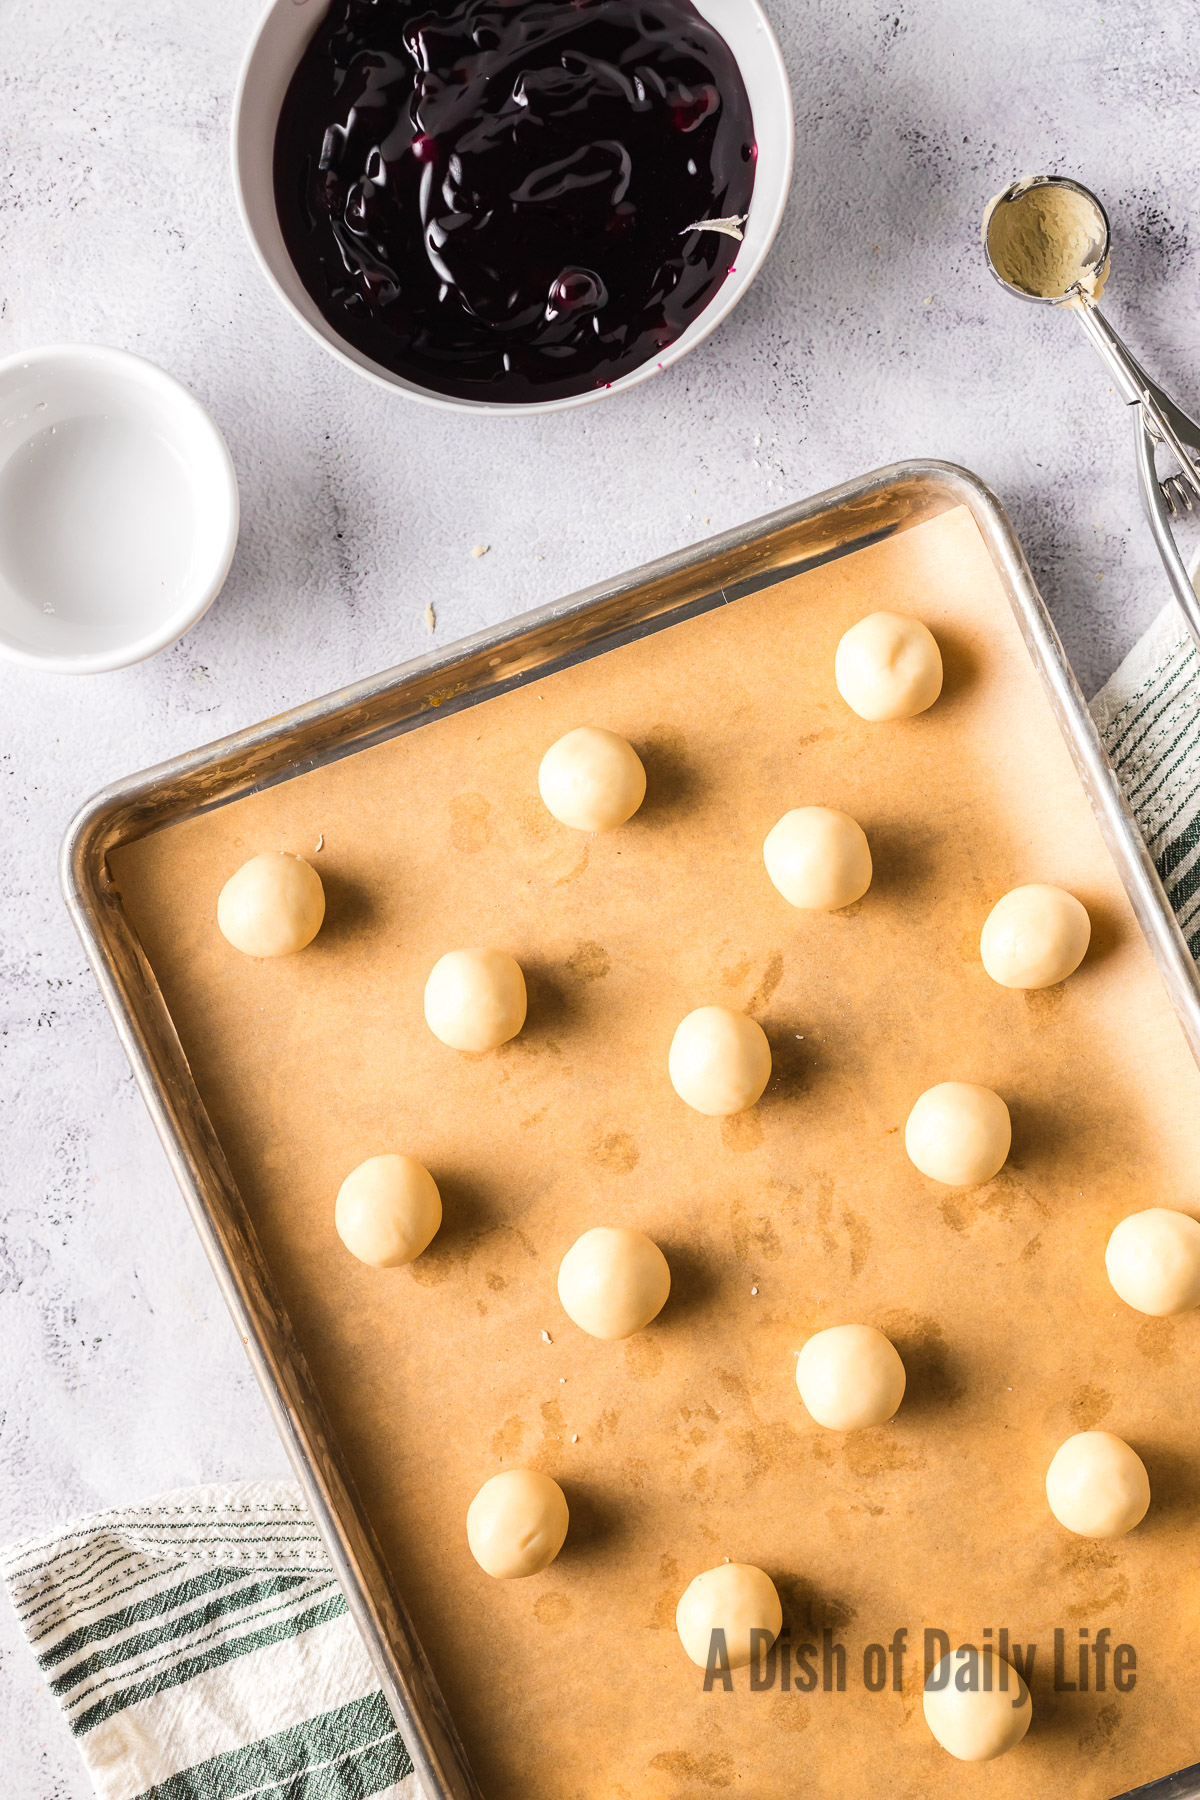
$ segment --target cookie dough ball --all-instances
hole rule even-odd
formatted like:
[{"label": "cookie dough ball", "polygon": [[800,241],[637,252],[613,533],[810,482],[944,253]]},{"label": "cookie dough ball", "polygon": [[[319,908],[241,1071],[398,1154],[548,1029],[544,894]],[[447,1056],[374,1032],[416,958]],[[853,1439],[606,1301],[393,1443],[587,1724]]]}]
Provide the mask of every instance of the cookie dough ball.
[{"label": "cookie dough ball", "polygon": [[669,1052],[669,1076],[677,1094],[693,1109],[710,1116],[728,1116],[748,1109],[759,1100],[771,1075],[772,1063],[770,1047],[762,1028],[748,1016],[715,1005],[694,1010],[678,1025]]},{"label": "cookie dough ball", "polygon": [[547,1475],[526,1468],[504,1471],[487,1481],[470,1504],[467,1515],[467,1537],[472,1556],[486,1573],[498,1579],[525,1578],[541,1572],[556,1558],[566,1538],[569,1524],[568,1506],[561,1487]]},{"label": "cookie dough ball", "polygon": [[789,811],[767,834],[762,852],[770,880],[788,902],[799,909],[832,912],[851,904],[865,894],[872,880],[872,860],[866,836],[856,821],[841,811],[820,807],[807,807]]},{"label": "cookie dough ball", "polygon": [[554,817],[572,829],[587,832],[609,831],[626,822],[640,808],[646,792],[646,771],[636,752],[624,738],[602,727],[584,726],[567,733],[546,752],[539,767],[538,784],[544,804]]},{"label": "cookie dough ball", "polygon": [[305,860],[287,851],[260,854],[244,864],[223,886],[217,902],[218,927],[231,945],[249,957],[268,958],[293,954],[310,944],[320,929],[325,913],[325,897],[320,877]]},{"label": "cookie dough ball", "polygon": [[1005,1102],[988,1087],[948,1081],[922,1093],[909,1115],[905,1129],[905,1148],[910,1159],[925,1176],[950,1186],[972,1186],[990,1181],[1006,1162],[1011,1146],[1011,1119]]},{"label": "cookie dough ball", "polygon": [[662,1252],[650,1238],[636,1229],[597,1227],[585,1232],[564,1256],[558,1273],[558,1291],[561,1303],[572,1321],[590,1335],[603,1339],[624,1339],[641,1330],[657,1316],[670,1295],[670,1269]]},{"label": "cookie dough ball", "polygon": [[924,624],[911,616],[882,611],[867,616],[842,636],[835,655],[835,682],[842,697],[861,718],[870,721],[902,720],[925,711],[939,698],[943,680],[943,665],[937,642]]},{"label": "cookie dough ball", "polygon": [[425,986],[424,1009],[428,1026],[443,1043],[458,1050],[478,1052],[495,1048],[519,1034],[526,1019],[527,995],[523,974],[516,960],[503,951],[471,949],[448,952],[435,965]]},{"label": "cookie dough ball", "polygon": [[442,1208],[439,1191],[431,1175],[418,1161],[406,1155],[386,1154],[372,1157],[357,1167],[342,1183],[335,1205],[335,1227],[345,1247],[360,1261],[377,1268],[399,1267],[414,1260],[427,1248],[442,1223]]},{"label": "cookie dough ball", "polygon": [[[1030,1692],[1020,1674],[996,1655],[993,1659],[993,1691],[958,1687],[956,1677],[968,1679],[970,1666],[951,1654],[941,1659],[930,1673],[923,1693],[923,1708],[930,1731],[941,1746],[959,1760],[977,1762],[992,1760],[1014,1748],[1024,1737],[1033,1718]],[[1000,1688],[1001,1672],[1007,1669],[1007,1691]]]},{"label": "cookie dough ball", "polygon": [[1117,1226],[1109,1239],[1105,1260],[1109,1279],[1118,1296],[1137,1311],[1154,1316],[1169,1316],[1200,1307],[1200,1223],[1190,1216],[1170,1209],[1151,1208],[1128,1217]]},{"label": "cookie dough ball", "polygon": [[691,1660],[702,1668],[707,1667],[713,1630],[723,1629],[730,1669],[749,1665],[755,1648],[750,1637],[754,1628],[769,1633],[769,1639],[756,1640],[759,1656],[775,1641],[782,1627],[782,1607],[775,1585],[765,1572],[750,1564],[726,1563],[700,1574],[692,1581],[678,1602],[676,1617],[677,1630],[684,1649]]},{"label": "cookie dough ball", "polygon": [[1086,1431],[1069,1438],[1055,1454],[1046,1476],[1046,1490],[1050,1508],[1060,1523],[1077,1535],[1097,1539],[1118,1538],[1134,1528],[1145,1517],[1151,1498],[1147,1472],[1138,1454],[1119,1437],[1104,1431]]},{"label": "cookie dough ball", "polygon": [[895,1415],[905,1392],[906,1374],[902,1359],[889,1339],[874,1327],[852,1324],[825,1329],[807,1340],[797,1359],[796,1382],[804,1405],[817,1424],[836,1431],[858,1430],[883,1423]]},{"label": "cookie dough ball", "polygon": [[1030,990],[1046,988],[1064,980],[1077,969],[1087,951],[1091,933],[1090,917],[1081,902],[1061,888],[1033,883],[1010,891],[994,906],[982,929],[980,948],[984,967],[993,980],[1006,988]]}]

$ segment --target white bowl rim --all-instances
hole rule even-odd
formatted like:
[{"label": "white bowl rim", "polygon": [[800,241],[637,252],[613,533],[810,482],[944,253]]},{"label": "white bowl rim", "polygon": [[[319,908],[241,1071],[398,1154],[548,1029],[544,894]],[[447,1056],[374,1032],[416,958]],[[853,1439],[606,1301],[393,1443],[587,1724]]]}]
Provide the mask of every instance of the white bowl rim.
[{"label": "white bowl rim", "polygon": [[0,638],[0,656],[18,664],[64,674],[90,674],[110,672],[144,660],[177,641],[201,619],[224,586],[236,547],[240,520],[240,499],[235,467],[227,443],[208,410],[184,384],[153,361],[137,353],[106,345],[79,343],[56,343],[19,351],[0,359],[0,381],[12,371],[56,363],[64,367],[85,367],[123,386],[135,381],[158,391],[174,409],[190,412],[215,451],[220,481],[219,504],[225,516],[215,552],[198,578],[195,596],[166,615],[158,627],[124,643],[100,651],[56,654],[29,650]]},{"label": "white bowl rim", "polygon": [[268,0],[242,59],[231,115],[231,154],[233,186],[238,213],[255,258],[272,291],[293,319],[332,356],[378,387],[413,401],[438,408],[490,417],[542,415],[570,410],[625,392],[660,373],[696,349],[732,311],[752,285],[772,247],[788,201],[794,169],[795,143],[794,106],[786,64],[774,29],[760,0],[740,0],[762,34],[776,74],[778,118],[784,127],[786,147],[777,196],[768,216],[761,246],[731,282],[729,274],[689,329],[703,322],[704,329],[689,339],[685,331],[655,359],[650,359],[611,384],[562,398],[525,402],[503,402],[451,397],[385,372],[381,366],[348,354],[331,324],[327,335],[299,310],[278,279],[262,247],[245,199],[239,145],[240,125],[247,88],[259,43],[274,15],[283,8],[301,6],[306,0]]}]

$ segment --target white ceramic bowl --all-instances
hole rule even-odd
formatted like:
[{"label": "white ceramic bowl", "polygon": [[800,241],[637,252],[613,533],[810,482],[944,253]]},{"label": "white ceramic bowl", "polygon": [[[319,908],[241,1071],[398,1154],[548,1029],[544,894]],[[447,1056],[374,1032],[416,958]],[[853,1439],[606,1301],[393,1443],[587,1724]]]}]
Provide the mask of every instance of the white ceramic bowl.
[{"label": "white ceramic bowl", "polygon": [[126,352],[98,346],[55,346],[0,360],[0,652],[21,663],[66,673],[97,673],[144,659],[177,639],[203,614],[223,585],[236,543],[239,510],[236,477],[224,439],[206,411],[183,386],[153,364]]},{"label": "white ceramic bowl", "polygon": [[317,340],[342,361],[387,388],[440,408],[511,416],[565,411],[629,389],[686,356],[725,318],[751,285],[772,245],[787,199],[793,167],[794,129],[791,91],[780,47],[758,0],[693,0],[700,14],[721,33],[737,60],[751,103],[758,153],[751,206],[736,264],[691,326],[660,354],[611,385],[564,398],[526,403],[467,400],[441,395],[391,372],[341,338],[306,291],[287,252],[278,221],[273,190],[274,143],[281,106],[298,61],[328,9],[328,0],[274,0],[258,29],[243,66],[232,117],[234,182],[240,214],[259,262],[279,298]]}]

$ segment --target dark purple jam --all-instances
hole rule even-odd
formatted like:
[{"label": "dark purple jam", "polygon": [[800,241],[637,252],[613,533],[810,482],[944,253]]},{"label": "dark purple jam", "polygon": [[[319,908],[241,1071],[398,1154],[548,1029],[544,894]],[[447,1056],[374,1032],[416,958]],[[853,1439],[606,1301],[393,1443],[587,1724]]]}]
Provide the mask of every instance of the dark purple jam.
[{"label": "dark purple jam", "polygon": [[288,87],[277,132],[273,178],[283,237],[305,287],[339,336],[391,371],[447,396],[520,403],[578,394],[612,382],[660,354],[703,311],[737,256],[737,241],[714,230],[688,230],[697,221],[746,215],[753,189],[756,150],[749,97],[729,47],[686,0],[334,0]]}]

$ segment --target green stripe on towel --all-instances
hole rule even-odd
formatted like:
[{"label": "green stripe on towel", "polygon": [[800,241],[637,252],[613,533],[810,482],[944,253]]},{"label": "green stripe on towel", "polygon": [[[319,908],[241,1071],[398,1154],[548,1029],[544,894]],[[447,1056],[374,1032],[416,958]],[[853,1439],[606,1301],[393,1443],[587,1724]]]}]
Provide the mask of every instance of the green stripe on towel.
[{"label": "green stripe on towel", "polygon": [[243,1637],[218,1640],[206,1653],[173,1661],[157,1675],[122,1689],[97,1702],[69,1720],[76,1735],[83,1735],[100,1723],[140,1702],[269,1646],[299,1635],[346,1613],[345,1598],[339,1592],[319,1606],[286,1616],[268,1627]]},{"label": "green stripe on towel", "polygon": [[[139,1800],[230,1800],[251,1795],[276,1800],[277,1789],[292,1794],[350,1796],[350,1764],[359,1764],[359,1778],[387,1762],[389,1783],[411,1773],[412,1767],[381,1691],[232,1752],[225,1753],[177,1774],[148,1790]],[[325,1772],[335,1770],[341,1785],[328,1786]],[[300,1789],[293,1785],[300,1778],[324,1784]],[[358,1790],[363,1796],[377,1794],[381,1789],[367,1785]]]}]

